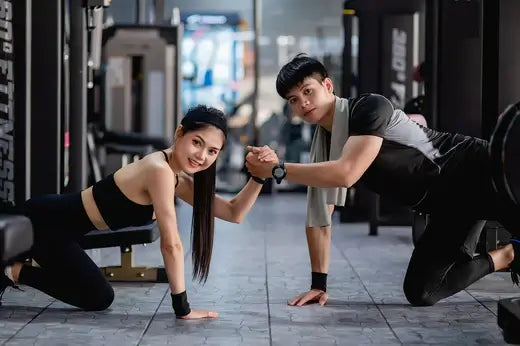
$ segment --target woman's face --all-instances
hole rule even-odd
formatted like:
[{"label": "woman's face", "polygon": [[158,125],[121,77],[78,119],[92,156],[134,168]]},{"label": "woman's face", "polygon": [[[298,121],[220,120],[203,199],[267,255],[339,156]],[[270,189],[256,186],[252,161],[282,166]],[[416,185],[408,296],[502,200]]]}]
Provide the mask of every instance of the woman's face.
[{"label": "woman's face", "polygon": [[225,137],[222,131],[213,126],[208,126],[203,128],[183,133],[180,131],[175,143],[175,147],[174,154],[178,163],[180,164],[182,170],[187,173],[192,174],[208,168],[215,162],[225,142]]}]

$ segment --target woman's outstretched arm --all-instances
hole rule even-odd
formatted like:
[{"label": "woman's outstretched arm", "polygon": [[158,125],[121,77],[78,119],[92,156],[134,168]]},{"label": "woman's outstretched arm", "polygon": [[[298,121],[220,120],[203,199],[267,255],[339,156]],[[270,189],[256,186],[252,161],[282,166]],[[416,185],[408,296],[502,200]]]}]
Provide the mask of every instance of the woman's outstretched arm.
[{"label": "woman's outstretched arm", "polygon": [[[252,207],[261,191],[262,185],[251,178],[250,178],[246,185],[230,200],[226,200],[220,196],[216,195],[215,196],[214,216],[223,220],[235,223],[240,223]],[[189,176],[185,174],[179,174],[179,184],[177,187],[176,195],[189,204],[193,205],[194,192],[193,185],[193,179]],[[275,153],[269,148],[271,155],[269,153],[265,154],[266,156],[265,162],[277,163],[278,159]]]},{"label": "woman's outstretched arm", "polygon": [[[226,199],[215,194],[214,216],[223,220],[235,223],[239,223],[241,222],[256,200],[263,186],[250,178],[248,182],[235,197],[230,200],[226,200]],[[176,189],[176,196],[177,196],[187,203],[193,206],[194,191],[193,186],[193,179],[189,176],[185,174],[179,174],[179,184]]]}]

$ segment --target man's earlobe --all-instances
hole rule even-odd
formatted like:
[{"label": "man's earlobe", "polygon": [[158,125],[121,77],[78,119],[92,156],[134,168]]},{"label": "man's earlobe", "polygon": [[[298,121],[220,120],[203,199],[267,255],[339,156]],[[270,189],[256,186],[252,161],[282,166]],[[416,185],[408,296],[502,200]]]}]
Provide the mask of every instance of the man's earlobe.
[{"label": "man's earlobe", "polygon": [[328,77],[327,76],[324,80],[325,85],[328,91],[332,93],[334,92],[334,86],[332,80]]}]

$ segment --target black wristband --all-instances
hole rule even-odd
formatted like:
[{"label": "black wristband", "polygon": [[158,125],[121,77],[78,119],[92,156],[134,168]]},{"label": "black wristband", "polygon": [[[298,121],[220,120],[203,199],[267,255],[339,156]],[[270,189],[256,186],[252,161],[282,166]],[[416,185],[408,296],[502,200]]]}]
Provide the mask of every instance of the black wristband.
[{"label": "black wristband", "polygon": [[180,317],[188,315],[191,311],[190,306],[187,300],[187,296],[186,291],[176,294],[171,294],[172,302],[172,306],[174,310],[177,317]]},{"label": "black wristband", "polygon": [[311,289],[317,289],[326,292],[327,284],[327,273],[312,272],[312,278]]},{"label": "black wristband", "polygon": [[258,177],[251,175],[251,178],[256,182],[263,185],[264,183],[265,185],[266,179],[262,179]]}]

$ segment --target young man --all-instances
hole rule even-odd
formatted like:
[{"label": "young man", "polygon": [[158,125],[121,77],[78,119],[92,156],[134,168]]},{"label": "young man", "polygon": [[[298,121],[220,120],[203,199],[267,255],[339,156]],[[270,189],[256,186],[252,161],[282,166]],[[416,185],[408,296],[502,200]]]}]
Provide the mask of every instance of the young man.
[{"label": "young man", "polygon": [[311,148],[311,164],[284,163],[266,164],[261,160],[271,152],[269,148],[248,147],[247,167],[252,175],[262,178],[273,176],[278,182],[284,179],[309,186],[306,231],[312,269],[312,288],[292,300],[288,304],[300,306],[308,302],[318,302],[322,305],[327,302],[326,283],[329,260],[331,232],[330,218],[334,204],[343,205],[345,198],[345,189],[360,181],[376,193],[393,198],[431,215],[431,221],[414,249],[404,281],[404,293],[411,304],[419,306],[431,305],[462,290],[472,283],[493,271],[511,267],[513,272],[520,272],[520,259],[514,261],[514,250],[512,245],[473,257],[479,236],[472,228],[476,221],[482,219],[497,219],[516,236],[520,230],[518,216],[520,208],[501,199],[494,190],[487,141],[462,135],[441,132],[421,126],[397,109],[382,95],[366,94],[350,99],[335,97],[333,83],[323,65],[314,59],[299,54],[280,70],[276,83],[277,91],[288,103],[292,112],[311,124],[318,124]]}]

